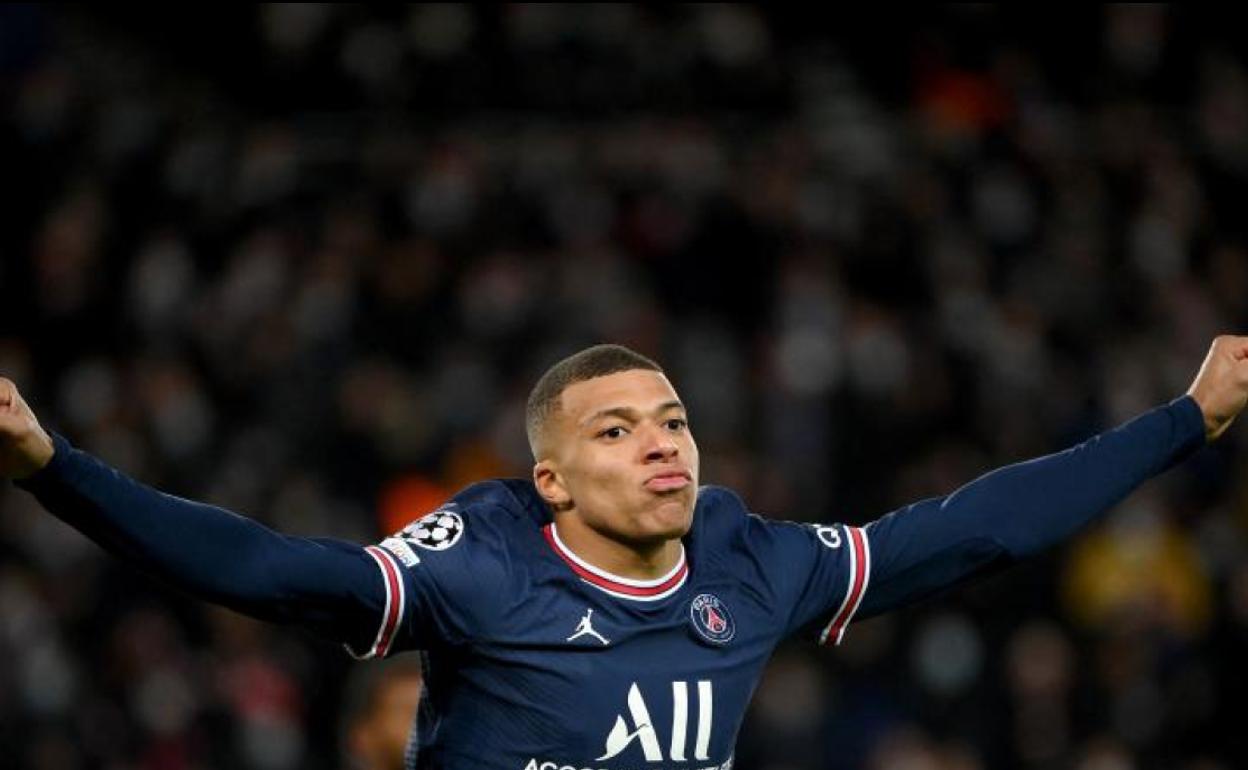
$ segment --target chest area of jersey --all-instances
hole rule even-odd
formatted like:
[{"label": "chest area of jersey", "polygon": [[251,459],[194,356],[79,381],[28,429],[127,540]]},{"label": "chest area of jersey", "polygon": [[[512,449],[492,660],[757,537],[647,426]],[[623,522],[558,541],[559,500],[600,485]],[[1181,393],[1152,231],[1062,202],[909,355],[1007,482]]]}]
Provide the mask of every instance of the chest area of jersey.
[{"label": "chest area of jersey", "polygon": [[592,592],[562,591],[555,600],[529,605],[529,622],[510,627],[511,633],[490,649],[495,663],[513,672],[519,701],[537,705],[554,719],[563,714],[561,728],[544,750],[532,753],[536,770],[568,766],[610,770],[640,768],[683,770],[718,768],[730,762],[735,739],[751,693],[776,642],[775,623],[732,589],[694,587],[656,605],[626,601]]},{"label": "chest area of jersey", "polygon": [[642,660],[610,655],[603,657],[570,654],[546,658],[547,670],[520,665],[513,680],[517,699],[502,710],[509,714],[525,713],[527,718],[545,725],[510,745],[527,747],[513,765],[519,770],[556,770],[566,767],[600,770],[715,770],[730,766],[737,735],[765,657],[732,666],[716,659],[673,646],[663,655]]}]

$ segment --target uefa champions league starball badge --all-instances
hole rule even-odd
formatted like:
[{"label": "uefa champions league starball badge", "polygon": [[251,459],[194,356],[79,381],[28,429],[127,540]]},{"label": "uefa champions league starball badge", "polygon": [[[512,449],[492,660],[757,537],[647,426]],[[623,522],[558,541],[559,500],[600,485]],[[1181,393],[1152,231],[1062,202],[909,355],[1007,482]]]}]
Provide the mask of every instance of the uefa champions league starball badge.
[{"label": "uefa champions league starball badge", "polygon": [[431,513],[410,524],[398,536],[410,544],[429,550],[439,551],[448,549],[459,540],[464,530],[464,522],[457,513],[447,510],[440,510]]},{"label": "uefa champions league starball badge", "polygon": [[702,638],[714,644],[721,645],[730,641],[735,634],[735,622],[723,602],[714,594],[700,594],[692,602],[690,608],[691,623]]}]

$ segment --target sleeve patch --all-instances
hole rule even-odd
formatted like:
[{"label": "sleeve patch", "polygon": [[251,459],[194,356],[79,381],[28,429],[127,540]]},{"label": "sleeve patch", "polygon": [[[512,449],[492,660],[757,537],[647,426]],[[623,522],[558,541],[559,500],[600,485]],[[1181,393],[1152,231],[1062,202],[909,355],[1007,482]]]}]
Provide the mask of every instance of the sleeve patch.
[{"label": "sleeve patch", "polygon": [[412,549],[403,539],[396,537],[388,537],[380,543],[380,547],[384,548],[389,551],[395,556],[407,567],[414,567],[420,563],[420,559]]},{"label": "sleeve patch", "polygon": [[464,520],[457,512],[444,508],[428,514],[410,524],[394,536],[411,545],[430,550],[439,551],[449,549],[461,539],[464,531]]}]

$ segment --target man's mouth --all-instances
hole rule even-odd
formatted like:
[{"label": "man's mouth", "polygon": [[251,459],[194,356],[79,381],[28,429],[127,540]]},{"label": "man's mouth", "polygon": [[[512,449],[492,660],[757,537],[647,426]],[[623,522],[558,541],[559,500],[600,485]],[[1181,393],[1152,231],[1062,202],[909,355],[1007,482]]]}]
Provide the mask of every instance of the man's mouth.
[{"label": "man's mouth", "polygon": [[685,488],[692,483],[691,475],[686,471],[672,471],[654,475],[644,483],[646,488],[654,492],[669,492]]}]

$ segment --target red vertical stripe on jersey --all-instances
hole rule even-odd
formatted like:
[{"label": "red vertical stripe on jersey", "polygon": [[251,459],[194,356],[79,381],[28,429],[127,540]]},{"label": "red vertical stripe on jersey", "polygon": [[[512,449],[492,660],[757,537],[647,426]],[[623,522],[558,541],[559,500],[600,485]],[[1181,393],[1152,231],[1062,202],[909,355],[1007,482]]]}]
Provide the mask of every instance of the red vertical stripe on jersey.
[{"label": "red vertical stripe on jersey", "polygon": [[865,534],[859,527],[844,527],[850,539],[852,572],[844,602],[823,633],[821,640],[824,645],[839,643],[845,629],[862,600],[869,575],[869,552]]},{"label": "red vertical stripe on jersey", "polygon": [[402,615],[404,600],[404,589],[398,568],[393,559],[385,550],[375,546],[370,546],[365,549],[375,560],[382,571],[386,587],[387,598],[383,621],[369,657],[383,657],[387,654]]}]

